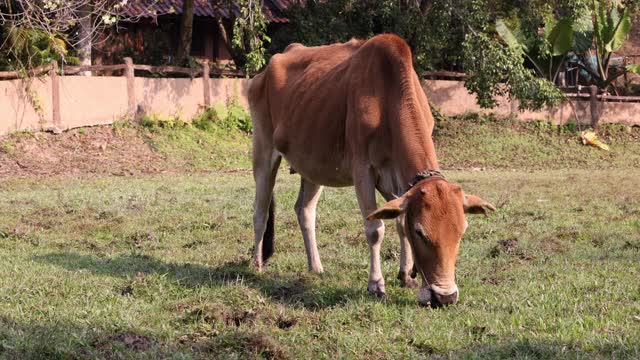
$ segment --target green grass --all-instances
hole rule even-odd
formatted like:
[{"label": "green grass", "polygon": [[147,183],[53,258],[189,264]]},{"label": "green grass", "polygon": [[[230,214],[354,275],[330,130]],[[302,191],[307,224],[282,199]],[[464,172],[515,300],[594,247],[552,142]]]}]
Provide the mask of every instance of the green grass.
[{"label": "green grass", "polygon": [[397,279],[399,246],[392,221],[388,223],[382,254],[388,297],[383,301],[367,295],[368,250],[353,189],[325,189],[318,208],[318,243],[326,274],[308,274],[301,234],[293,210],[299,179],[282,166],[277,183],[276,254],[270,267],[262,275],[251,271],[253,181],[250,172],[250,136],[214,127],[206,131],[193,128],[140,130],[148,142],[179,169],[207,170],[203,172],[131,177],[7,177],[0,179],[0,358],[492,358],[640,358],[640,206],[638,129],[604,128],[603,137],[613,148],[609,153],[578,144],[576,135],[563,129],[477,119],[453,119],[438,125],[437,148],[443,165],[452,168],[486,167],[484,172],[448,170],[446,175],[465,189],[495,203],[500,209],[489,217],[469,217],[470,227],[462,240],[457,269],[460,303],[437,310],[418,306],[415,291],[401,288]]},{"label": "green grass", "polygon": [[218,356],[319,358],[437,357],[538,358],[577,357],[626,358],[640,356],[640,269],[637,265],[640,257],[640,190],[637,186],[638,171],[567,171],[534,172],[497,171],[480,173],[447,172],[452,180],[502,206],[492,217],[473,217],[462,244],[457,271],[461,293],[461,303],[437,311],[417,306],[415,291],[401,288],[396,278],[399,248],[393,227],[389,225],[382,255],[389,299],[383,302],[366,295],[368,253],[352,189],[327,189],[319,205],[318,237],[326,275],[307,274],[303,243],[292,211],[298,177],[281,172],[278,184],[277,251],[273,264],[264,275],[250,272],[252,180],[248,174],[215,174],[196,176],[76,179],[6,179],[1,181],[0,218],[0,356],[55,358],[124,356],[181,358]]},{"label": "green grass", "polygon": [[525,123],[509,119],[496,119],[492,117],[473,114],[454,118],[445,118],[438,121],[434,133],[436,148],[439,158],[445,167],[456,168],[484,167],[490,169],[553,169],[576,168],[640,168],[640,127],[631,127],[620,125],[602,125],[599,131],[600,137],[612,148],[609,152],[582,145],[579,139],[579,128],[574,124],[562,126],[554,126],[544,122],[535,122]]},{"label": "green grass", "polygon": [[179,129],[168,128],[154,128],[150,130],[146,129],[141,130],[141,134],[154,149],[165,156],[167,160],[166,166],[170,169],[188,169],[192,171],[210,171],[251,170],[251,135],[237,131],[231,131],[214,125],[207,130],[202,130],[190,125],[184,127]]},{"label": "green grass", "polygon": [[[576,125],[555,126],[542,122],[523,123],[516,120],[496,118],[471,114],[453,118],[441,118],[436,125],[434,137],[438,157],[444,169],[469,169],[473,168],[542,170],[549,169],[606,169],[640,168],[640,127],[630,127],[619,125],[602,125],[598,135],[612,148],[609,152],[582,145],[579,138],[579,129]],[[211,123],[203,121],[207,126],[205,131],[193,126],[187,126],[176,129],[157,126],[142,132],[151,145],[165,156],[173,167],[201,171],[251,169],[251,137],[245,133],[231,130],[228,122]]]}]

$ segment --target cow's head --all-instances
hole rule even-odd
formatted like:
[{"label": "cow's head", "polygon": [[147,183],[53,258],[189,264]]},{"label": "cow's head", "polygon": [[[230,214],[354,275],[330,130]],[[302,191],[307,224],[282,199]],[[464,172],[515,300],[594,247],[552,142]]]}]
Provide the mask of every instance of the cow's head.
[{"label": "cow's head", "polygon": [[423,285],[418,292],[418,301],[422,304],[429,304],[433,306],[446,305],[458,302],[458,289],[456,284],[455,271],[456,260],[460,241],[468,225],[464,213],[485,214],[489,210],[495,210],[494,206],[480,198],[472,195],[465,195],[459,186],[448,182],[444,178],[435,177],[418,182],[403,196],[388,202],[368,216],[368,220],[394,218],[404,214],[405,218],[404,224],[406,233],[411,245],[417,270],[423,279]]}]

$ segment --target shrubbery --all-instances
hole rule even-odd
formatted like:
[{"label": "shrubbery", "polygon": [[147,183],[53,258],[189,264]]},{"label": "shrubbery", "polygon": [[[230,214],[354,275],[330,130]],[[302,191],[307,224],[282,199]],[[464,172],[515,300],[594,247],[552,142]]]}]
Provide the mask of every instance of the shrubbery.
[{"label": "shrubbery", "polygon": [[211,107],[206,108],[195,116],[190,123],[181,120],[179,116],[169,117],[165,117],[152,114],[143,116],[138,120],[141,127],[154,131],[161,129],[178,129],[191,126],[204,131],[213,132],[219,129],[230,131],[239,131],[248,134],[252,133],[252,122],[250,114],[239,103],[235,98],[227,104],[217,104]]},{"label": "shrubbery", "polygon": [[213,130],[216,127],[228,130],[238,130],[248,134],[252,133],[252,121],[249,113],[239,104],[237,100],[233,100],[226,105],[220,104],[215,105],[206,109],[195,117],[192,121],[192,125],[202,130],[209,131]]}]

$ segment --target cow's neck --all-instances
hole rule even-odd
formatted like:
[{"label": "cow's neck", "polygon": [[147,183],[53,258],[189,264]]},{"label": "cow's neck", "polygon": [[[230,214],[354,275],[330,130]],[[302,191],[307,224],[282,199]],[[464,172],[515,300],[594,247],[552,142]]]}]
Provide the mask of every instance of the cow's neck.
[{"label": "cow's neck", "polygon": [[419,173],[425,170],[440,170],[434,146],[431,135],[431,131],[427,129],[425,123],[416,123],[411,126],[400,128],[394,140],[394,162],[396,165],[396,176],[399,182],[398,186],[405,191],[408,189],[408,185],[414,178]]}]

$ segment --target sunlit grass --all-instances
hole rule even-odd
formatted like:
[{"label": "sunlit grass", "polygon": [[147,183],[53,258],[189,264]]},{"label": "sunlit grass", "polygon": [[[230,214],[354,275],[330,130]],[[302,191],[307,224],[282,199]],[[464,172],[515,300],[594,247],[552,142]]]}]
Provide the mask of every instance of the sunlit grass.
[{"label": "sunlit grass", "polygon": [[319,204],[318,239],[326,274],[308,274],[303,244],[293,210],[299,177],[282,170],[277,185],[276,254],[266,274],[256,274],[248,268],[252,243],[252,178],[248,173],[141,177],[57,178],[7,179],[0,181],[0,357],[17,358],[163,357],[378,358],[418,357],[553,358],[635,358],[640,356],[640,267],[640,193],[637,170],[582,171],[578,170],[536,171],[446,172],[450,179],[501,207],[489,218],[474,217],[461,245],[457,273],[461,294],[460,304],[436,310],[418,307],[414,291],[400,288],[397,275],[399,248],[393,224],[389,223],[383,250],[383,266],[389,298],[383,301],[367,296],[368,253],[353,189],[326,189]]}]

